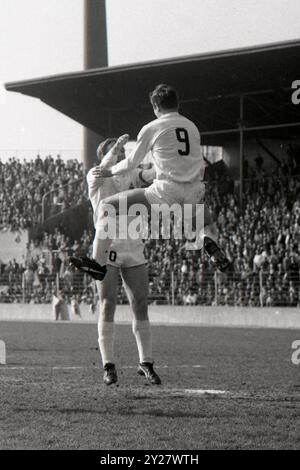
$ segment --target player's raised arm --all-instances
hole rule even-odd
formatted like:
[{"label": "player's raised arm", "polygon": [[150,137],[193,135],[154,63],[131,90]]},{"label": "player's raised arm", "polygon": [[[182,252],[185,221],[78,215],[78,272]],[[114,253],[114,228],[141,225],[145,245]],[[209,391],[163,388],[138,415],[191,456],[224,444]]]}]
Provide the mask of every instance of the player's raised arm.
[{"label": "player's raised arm", "polygon": [[109,169],[115,165],[117,161],[118,155],[120,151],[125,145],[128,142],[129,138],[129,134],[124,134],[119,137],[116,142],[102,160],[100,164],[100,168],[104,168]]},{"label": "player's raised arm", "polygon": [[151,147],[150,133],[148,131],[147,126],[143,127],[138,136],[137,141],[135,147],[131,153],[127,158],[115,165],[111,168],[112,175],[118,175],[132,170],[138,167],[138,165],[142,162],[146,155],[149,151]]},{"label": "player's raised arm", "polygon": [[108,139],[99,145],[97,151],[97,156],[100,162],[100,164],[93,168],[89,173],[91,173],[89,176],[88,182],[94,179],[95,181],[94,185],[97,185],[97,179],[99,183],[98,186],[100,186],[103,179],[109,177],[113,176],[111,172],[111,167],[116,164],[120,151],[124,150],[124,145],[128,142],[129,136],[128,134],[124,134],[118,138],[112,147],[104,154],[103,152],[107,145],[111,145],[111,143],[116,139]]}]

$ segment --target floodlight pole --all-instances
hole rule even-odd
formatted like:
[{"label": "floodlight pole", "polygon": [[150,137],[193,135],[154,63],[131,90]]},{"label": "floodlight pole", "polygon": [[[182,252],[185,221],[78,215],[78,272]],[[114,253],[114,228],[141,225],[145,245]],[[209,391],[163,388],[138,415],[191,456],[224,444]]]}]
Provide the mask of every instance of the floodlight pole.
[{"label": "floodlight pole", "polygon": [[[85,70],[108,66],[107,36],[106,13],[106,9],[105,0],[84,0],[84,66]],[[96,149],[99,144],[104,138],[103,136],[97,134],[86,128],[84,128],[84,153],[83,158],[85,170],[89,170],[93,166],[96,160]]]},{"label": "floodlight pole", "polygon": [[244,95],[240,95],[239,99],[240,101],[240,106],[239,127],[239,135],[240,139],[239,146],[239,150],[240,170],[240,203],[241,209],[243,209],[244,187],[244,121],[243,123],[244,115]]}]

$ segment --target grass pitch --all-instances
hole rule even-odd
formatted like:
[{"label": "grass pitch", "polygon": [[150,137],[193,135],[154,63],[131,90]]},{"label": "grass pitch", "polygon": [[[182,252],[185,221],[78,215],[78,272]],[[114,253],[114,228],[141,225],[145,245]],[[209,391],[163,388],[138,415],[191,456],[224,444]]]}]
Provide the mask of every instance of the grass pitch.
[{"label": "grass pitch", "polygon": [[97,327],[92,324],[20,322],[0,322],[0,339],[5,341],[7,349],[7,366],[0,366],[0,449],[249,449],[300,449],[300,367],[291,364],[292,342],[300,338],[300,330],[286,330],[174,326],[153,326],[153,343],[157,370],[164,384],[159,387],[150,385],[136,373],[137,351],[130,325],[117,325],[116,338],[116,361],[119,378],[119,387],[106,387],[102,382],[102,373],[97,345]]}]

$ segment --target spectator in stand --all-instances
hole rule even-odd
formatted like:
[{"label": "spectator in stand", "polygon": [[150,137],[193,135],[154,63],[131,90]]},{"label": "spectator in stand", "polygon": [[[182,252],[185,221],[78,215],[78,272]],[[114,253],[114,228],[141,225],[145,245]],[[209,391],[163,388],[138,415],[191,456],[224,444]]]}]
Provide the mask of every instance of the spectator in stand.
[{"label": "spectator in stand", "polygon": [[[202,254],[196,261],[194,256],[184,250],[184,240],[148,240],[145,247],[146,255],[152,261],[149,267],[150,283],[149,299],[157,303],[166,303],[172,301],[172,281],[174,289],[175,303],[183,304],[189,289],[197,293],[197,304],[210,304],[219,298],[222,303],[252,306],[257,305],[297,305],[299,301],[300,277],[299,273],[300,265],[300,185],[299,166],[292,156],[285,166],[280,166],[268,177],[259,156],[254,171],[248,158],[248,177],[255,171],[260,181],[245,181],[245,205],[243,213],[239,207],[238,195],[234,192],[232,183],[226,178],[226,191],[212,181],[207,190],[206,201],[216,214],[220,237],[220,244],[226,247],[227,257],[234,261],[235,270],[242,274],[238,280],[229,281],[225,278],[214,278],[207,257]],[[83,175],[82,165],[75,161],[66,164],[60,157],[54,158],[50,156],[43,160],[39,158],[30,162],[22,162],[14,158],[0,165],[0,184],[3,189],[0,194],[0,230],[21,229],[41,221],[41,199],[45,193],[54,189],[64,202],[64,207],[69,207],[80,200],[81,194],[86,195],[86,188],[79,183]],[[56,272],[60,277],[60,281],[70,291],[75,288],[78,295],[83,294],[90,282],[82,276],[76,274],[73,280],[74,287],[70,287],[68,270],[65,260],[68,255],[89,254],[93,233],[85,231],[80,239],[72,240],[60,229],[56,228],[53,233],[45,232],[41,238],[30,243],[25,263],[12,261],[2,268],[1,277],[9,292],[1,294],[1,299],[15,301],[22,299],[25,287],[25,300],[30,301],[32,292],[36,301],[50,301]],[[121,285],[118,296],[120,302],[127,302]],[[74,184],[66,189],[57,188],[70,182]],[[89,294],[85,301],[91,302],[94,294]],[[219,288],[215,296],[215,281]],[[43,250],[49,250],[46,259]]]},{"label": "spectator in stand", "polygon": [[[44,194],[56,190],[52,195],[52,202],[54,197],[54,204],[49,204],[53,207],[58,206],[59,210],[77,205],[78,201],[82,201],[82,194],[87,198],[87,194],[84,179],[83,165],[75,161],[65,163],[58,155],[55,161],[50,155],[43,160],[38,156],[35,160],[21,162],[18,158],[10,158],[8,162],[0,165],[0,184],[1,188],[0,203],[0,229],[16,230],[21,229],[25,229],[33,225],[41,222],[42,214],[42,199]],[[73,183],[70,191],[67,192],[66,185]]]},{"label": "spectator in stand", "polygon": [[186,305],[196,305],[197,301],[197,295],[191,291],[193,290],[191,289],[190,288],[185,296],[184,294],[183,300],[183,304]]}]

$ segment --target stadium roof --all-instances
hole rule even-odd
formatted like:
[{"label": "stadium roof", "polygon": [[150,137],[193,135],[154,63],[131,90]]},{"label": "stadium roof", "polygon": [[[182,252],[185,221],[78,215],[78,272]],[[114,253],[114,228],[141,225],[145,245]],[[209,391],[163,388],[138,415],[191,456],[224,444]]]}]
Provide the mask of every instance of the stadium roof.
[{"label": "stadium roof", "polygon": [[181,111],[197,123],[203,136],[203,143],[210,144],[223,143],[235,135],[239,135],[241,94],[243,98],[244,119],[243,124],[244,130],[255,135],[274,135],[278,137],[291,137],[299,135],[300,125],[300,106],[294,105],[291,100],[291,85],[294,80],[300,79],[300,38],[299,40],[247,48],[210,53],[115,67],[109,67],[9,83],[5,85],[7,90],[21,93],[37,98],[95,132],[105,137],[128,132],[135,137],[141,126],[154,118],[148,99],[148,92],[159,83],[168,83],[173,85],[179,90],[182,104]]}]

